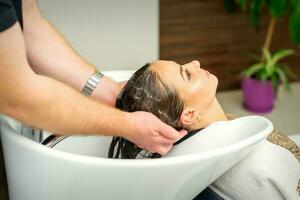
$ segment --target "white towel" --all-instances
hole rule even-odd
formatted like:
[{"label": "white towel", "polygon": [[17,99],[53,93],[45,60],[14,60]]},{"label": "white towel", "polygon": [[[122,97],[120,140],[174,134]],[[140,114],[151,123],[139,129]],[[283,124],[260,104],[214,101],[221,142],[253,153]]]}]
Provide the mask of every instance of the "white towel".
[{"label": "white towel", "polygon": [[265,140],[250,154],[220,177],[209,187],[226,200],[300,200],[296,190],[300,177],[300,164],[291,152],[266,140]]}]

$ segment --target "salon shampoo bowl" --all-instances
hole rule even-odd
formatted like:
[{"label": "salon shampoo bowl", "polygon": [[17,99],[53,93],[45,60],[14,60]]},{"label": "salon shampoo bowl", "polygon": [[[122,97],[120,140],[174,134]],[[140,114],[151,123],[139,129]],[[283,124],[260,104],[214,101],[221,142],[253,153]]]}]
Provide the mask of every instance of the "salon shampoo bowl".
[{"label": "salon shampoo bowl", "polygon": [[[72,136],[62,141],[52,148],[42,145],[20,135],[21,124],[10,118],[3,116],[0,119],[1,136],[8,182],[10,200],[80,200],[84,199],[91,200],[118,200],[122,199],[135,200],[191,200],[221,175],[247,155],[269,135],[273,129],[272,123],[264,117],[256,116],[243,117],[227,122],[213,124],[197,137],[197,134],[175,147],[166,157],[158,159],[142,159],[136,160],[110,159],[106,158],[109,145],[112,137],[91,136],[87,137],[77,136]],[[131,72],[109,72],[117,81],[127,79]],[[194,140],[199,140],[199,148],[182,148]]]}]

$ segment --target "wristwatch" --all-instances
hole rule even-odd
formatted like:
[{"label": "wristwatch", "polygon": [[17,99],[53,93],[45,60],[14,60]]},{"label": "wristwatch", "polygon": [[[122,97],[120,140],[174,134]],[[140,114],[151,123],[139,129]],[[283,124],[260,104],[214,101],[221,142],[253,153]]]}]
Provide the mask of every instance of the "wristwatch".
[{"label": "wristwatch", "polygon": [[81,93],[86,96],[90,96],[101,80],[104,76],[105,75],[96,69],[95,71],[90,77],[87,81],[83,88],[81,89]]}]

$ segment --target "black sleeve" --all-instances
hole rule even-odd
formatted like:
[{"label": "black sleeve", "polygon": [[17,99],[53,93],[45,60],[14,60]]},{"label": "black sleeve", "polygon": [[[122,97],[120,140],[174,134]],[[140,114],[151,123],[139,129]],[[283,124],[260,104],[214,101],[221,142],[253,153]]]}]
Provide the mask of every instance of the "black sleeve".
[{"label": "black sleeve", "polygon": [[18,19],[13,6],[10,0],[0,0],[0,32],[1,32],[12,26]]}]

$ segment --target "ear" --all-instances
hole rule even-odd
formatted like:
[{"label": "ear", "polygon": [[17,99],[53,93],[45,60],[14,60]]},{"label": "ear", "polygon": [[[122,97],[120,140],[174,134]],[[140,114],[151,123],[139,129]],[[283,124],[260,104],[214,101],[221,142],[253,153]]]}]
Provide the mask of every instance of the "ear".
[{"label": "ear", "polygon": [[187,107],[189,108],[185,108],[182,112],[180,118],[181,123],[185,126],[189,126],[193,124],[197,121],[197,118],[199,114],[195,109],[191,108]]}]

